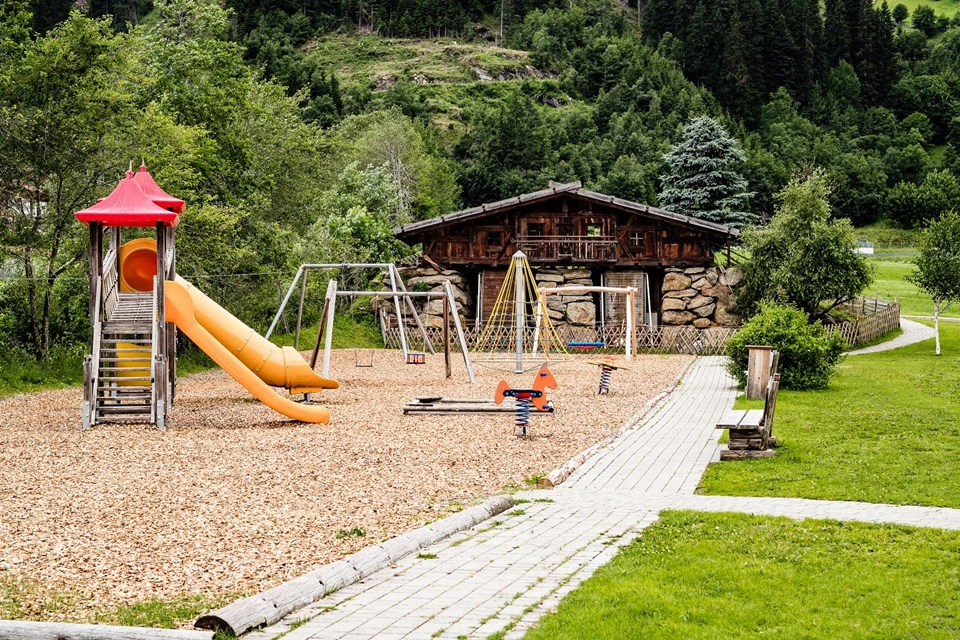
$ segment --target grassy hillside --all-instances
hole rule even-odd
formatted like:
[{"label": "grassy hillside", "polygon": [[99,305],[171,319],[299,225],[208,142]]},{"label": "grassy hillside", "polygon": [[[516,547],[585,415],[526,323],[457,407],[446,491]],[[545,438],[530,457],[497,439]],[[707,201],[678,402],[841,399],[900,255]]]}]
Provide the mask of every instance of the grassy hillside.
[{"label": "grassy hillside", "polygon": [[[916,7],[923,5],[928,5],[933,7],[937,14],[951,16],[960,11],[960,0],[888,0],[888,5],[891,9],[901,3],[909,8],[911,15]],[[877,0],[874,5],[878,7],[882,5],[882,0]]]},{"label": "grassy hillside", "polygon": [[447,83],[468,83],[481,81],[481,73],[498,80],[538,76],[530,66],[527,52],[473,43],[464,43],[451,39],[420,40],[348,35],[339,34],[326,36],[307,44],[308,59],[314,59],[337,74],[344,86],[369,84],[378,88],[385,88],[399,81],[408,81],[420,84]]}]

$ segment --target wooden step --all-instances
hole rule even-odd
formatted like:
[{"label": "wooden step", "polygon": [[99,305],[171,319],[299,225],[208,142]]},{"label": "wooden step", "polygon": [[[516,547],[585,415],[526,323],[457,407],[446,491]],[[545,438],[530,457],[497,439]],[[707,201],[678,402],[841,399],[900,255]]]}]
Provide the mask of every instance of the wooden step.
[{"label": "wooden step", "polygon": [[116,367],[106,366],[100,365],[100,371],[117,371],[140,372],[151,372],[151,366],[124,367]]},{"label": "wooden step", "polygon": [[98,405],[97,410],[101,413],[114,413],[119,414],[123,413],[127,414],[136,413],[149,413],[150,408],[150,404],[141,404],[137,405]]},{"label": "wooden step", "polygon": [[152,381],[152,376],[101,376],[98,378],[102,381],[110,382],[111,381],[139,381],[141,380]]},{"label": "wooden step", "polygon": [[129,343],[131,344],[148,346],[152,345],[152,339],[148,338],[103,338],[102,342],[109,344]]},{"label": "wooden step", "polygon": [[152,359],[149,351],[144,350],[145,357],[105,357],[101,356],[100,361],[103,362],[150,362]]},{"label": "wooden step", "polygon": [[109,403],[114,406],[118,403],[126,403],[139,404],[140,401],[152,399],[152,393],[148,391],[145,391],[134,394],[130,394],[119,396],[115,396],[107,394],[103,395],[98,395],[98,403]]},{"label": "wooden step", "polygon": [[133,353],[151,355],[153,351],[148,347],[131,348],[123,347],[107,347],[105,346],[101,348],[101,353]]},{"label": "wooden step", "polygon": [[146,411],[147,412],[142,412],[127,414],[108,413],[106,414],[98,412],[96,420],[98,423],[115,422],[126,422],[145,423],[149,422],[150,412]]}]

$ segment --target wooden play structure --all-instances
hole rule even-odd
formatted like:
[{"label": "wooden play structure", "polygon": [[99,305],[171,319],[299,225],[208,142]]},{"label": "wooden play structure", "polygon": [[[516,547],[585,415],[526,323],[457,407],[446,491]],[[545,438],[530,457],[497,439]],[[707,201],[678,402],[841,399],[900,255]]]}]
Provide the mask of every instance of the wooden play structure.
[{"label": "wooden play structure", "polygon": [[[165,194],[142,165],[136,175],[129,170],[111,194],[75,216],[89,227],[91,349],[84,361],[83,428],[116,421],[146,422],[164,428],[176,396],[176,326],[260,401],[282,414],[299,421],[321,423],[329,421],[330,414],[324,407],[303,405],[277,394],[271,387],[282,387],[299,394],[337,388],[337,382],[317,376],[294,349],[274,346],[176,274],[175,229],[185,208],[184,201]],[[156,238],[142,237],[120,244],[123,228],[155,228]],[[104,235],[110,238],[104,254]]]},{"label": "wooden play structure", "polygon": [[488,321],[478,337],[473,350],[474,362],[493,368],[519,373],[539,367],[549,361],[565,359],[568,353],[546,311],[546,307],[525,254],[518,250],[512,258]]},{"label": "wooden play structure", "polygon": [[515,398],[515,423],[516,435],[521,438],[526,436],[532,407],[540,412],[544,412],[552,408],[548,401],[546,394],[546,389],[557,389],[557,383],[546,363],[540,367],[531,389],[511,389],[506,381],[501,380],[495,393],[494,399],[496,404],[500,406],[507,397]]},{"label": "wooden play structure", "polygon": [[[541,300],[547,295],[561,295],[575,293],[600,293],[604,295],[623,295],[626,303],[624,317],[625,328],[624,335],[624,351],[627,359],[631,360],[636,353],[635,326],[637,288],[631,287],[625,287],[621,288],[600,286],[585,286],[541,287],[538,291],[538,295]],[[568,343],[568,347],[579,349],[604,348],[609,346],[603,341],[573,341]],[[538,314],[542,313],[541,308],[542,302],[538,299]]]}]

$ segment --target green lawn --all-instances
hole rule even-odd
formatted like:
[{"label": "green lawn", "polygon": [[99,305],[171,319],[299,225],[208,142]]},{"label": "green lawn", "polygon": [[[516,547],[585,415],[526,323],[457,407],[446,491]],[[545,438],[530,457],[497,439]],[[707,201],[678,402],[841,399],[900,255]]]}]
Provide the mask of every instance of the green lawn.
[{"label": "green lawn", "polygon": [[[960,8],[960,0],[888,0],[888,5],[891,10],[898,4],[903,4],[909,8],[911,16],[918,6],[925,5],[933,7],[936,13],[940,15],[953,16]],[[880,7],[883,1],[876,1],[874,6]]]},{"label": "green lawn", "polygon": [[700,493],[719,495],[775,496],[960,507],[960,407],[960,324],[944,323],[941,327],[944,356],[935,357],[932,340],[887,352],[846,357],[827,391],[780,392],[774,429],[779,445],[776,456],[769,459],[716,463],[709,467],[701,483]]},{"label": "green lawn", "polygon": [[526,635],[527,640],[678,638],[699,639],[758,637],[821,639],[911,638],[946,639],[960,636],[960,532],[816,520],[803,521],[732,514],[665,512],[657,522],[573,593]]},{"label": "green lawn", "polygon": [[[870,260],[874,270],[874,281],[863,294],[868,298],[877,297],[887,300],[897,300],[901,306],[901,314],[906,315],[913,315],[932,316],[933,310],[933,303],[931,297],[918,290],[916,286],[905,280],[906,276],[917,269],[911,261],[899,261],[883,258]],[[950,317],[960,317],[960,306],[955,305],[941,314]]]}]

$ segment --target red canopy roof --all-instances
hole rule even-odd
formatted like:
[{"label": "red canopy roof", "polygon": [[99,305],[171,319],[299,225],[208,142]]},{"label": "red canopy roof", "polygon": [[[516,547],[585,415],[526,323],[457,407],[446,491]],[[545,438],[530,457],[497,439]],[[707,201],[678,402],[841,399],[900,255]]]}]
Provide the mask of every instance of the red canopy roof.
[{"label": "red canopy roof", "polygon": [[160,207],[182,214],[185,208],[185,201],[171,196],[160,188],[147,170],[144,164],[141,164],[139,170],[134,176],[135,181],[147,197]]},{"label": "red canopy roof", "polygon": [[133,177],[133,172],[128,170],[124,179],[120,180],[118,185],[111,194],[96,204],[75,214],[77,219],[85,223],[94,222],[101,222],[109,226],[153,226],[160,221],[166,226],[175,227],[180,222],[177,213],[170,211],[159,206],[146,196]]}]

